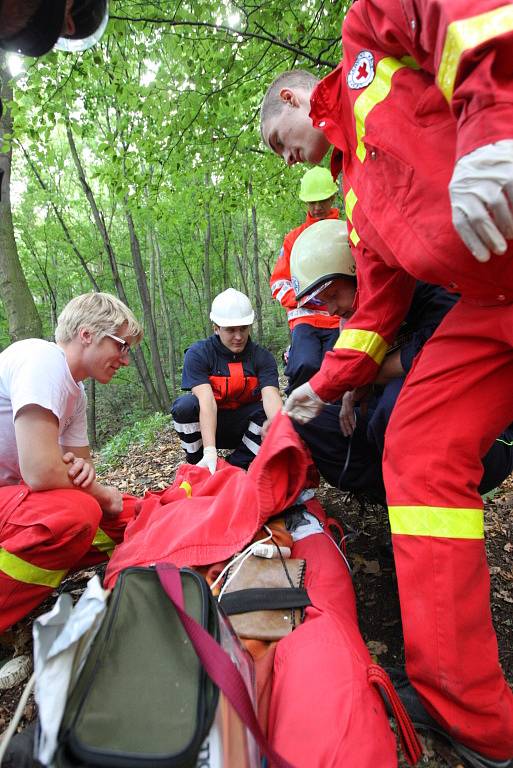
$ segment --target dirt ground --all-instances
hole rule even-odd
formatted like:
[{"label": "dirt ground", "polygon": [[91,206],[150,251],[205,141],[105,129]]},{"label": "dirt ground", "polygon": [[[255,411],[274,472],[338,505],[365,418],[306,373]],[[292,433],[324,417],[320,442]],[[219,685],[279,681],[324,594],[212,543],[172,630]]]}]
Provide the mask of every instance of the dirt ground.
[{"label": "dirt ground", "polygon": [[[374,658],[383,666],[402,666],[404,657],[399,607],[386,513],[382,507],[364,503],[322,484],[317,494],[328,514],[341,522],[345,530],[348,557],[352,568],[362,633]],[[510,477],[486,506],[485,526],[492,586],[491,595],[492,611],[498,638],[501,662],[509,683],[513,682],[513,482]],[[102,479],[124,491],[140,495],[148,488],[163,488],[171,482],[182,459],[178,441],[170,426],[161,433],[156,447],[145,451],[135,447],[131,449],[122,464]],[[460,761],[442,744],[426,737],[424,757],[421,762],[423,768],[463,768]],[[23,689],[22,685],[0,694],[0,732],[7,727]],[[61,587],[78,598],[92,572],[78,572],[64,581]],[[16,627],[19,651],[30,651],[32,616]],[[25,708],[20,730],[37,716],[32,697]],[[56,591],[35,615],[48,609],[58,595]],[[407,763],[400,757],[400,766]]]}]

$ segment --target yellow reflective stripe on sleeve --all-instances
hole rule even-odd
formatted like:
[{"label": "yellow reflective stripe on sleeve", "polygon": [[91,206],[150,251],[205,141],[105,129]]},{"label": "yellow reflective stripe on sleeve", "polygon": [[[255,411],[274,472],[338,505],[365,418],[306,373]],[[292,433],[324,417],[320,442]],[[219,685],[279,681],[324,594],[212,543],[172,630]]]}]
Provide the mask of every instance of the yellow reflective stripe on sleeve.
[{"label": "yellow reflective stripe on sleeve", "polygon": [[416,536],[425,536],[446,538],[479,539],[484,539],[484,515],[482,509],[433,507],[425,506],[390,506],[389,511],[389,516],[392,533]]},{"label": "yellow reflective stripe on sleeve", "polygon": [[180,484],[179,488],[183,489],[185,491],[187,498],[191,498],[192,496],[192,487],[189,482],[185,481],[184,481]]},{"label": "yellow reflective stripe on sleeve", "polygon": [[64,577],[65,577],[69,569],[59,570],[51,570],[42,568],[32,564],[9,552],[0,547],[0,570],[13,579],[20,582],[54,588],[58,587]]},{"label": "yellow reflective stripe on sleeve", "polygon": [[355,204],[356,206],[357,199],[356,195],[353,189],[351,187],[345,197],[345,210],[347,218],[352,225],[351,233],[350,233],[349,237],[353,244],[356,246],[360,240],[360,238],[354,227],[353,222],[353,211]]},{"label": "yellow reflective stripe on sleeve", "polygon": [[441,59],[437,76],[437,83],[449,103],[452,98],[454,85],[462,54],[467,50],[472,49],[483,43],[504,33],[513,30],[513,4],[508,4],[496,9],[465,19],[455,21],[448,25]]},{"label": "yellow reflective stripe on sleeve", "polygon": [[117,543],[110,537],[99,527],[97,530],[91,546],[97,549],[101,552],[106,553],[110,557]]},{"label": "yellow reflective stripe on sleeve", "polygon": [[405,57],[401,60],[390,57],[385,57],[378,62],[374,79],[356,100],[354,106],[357,142],[356,154],[361,163],[365,160],[366,150],[363,140],[365,133],[365,120],[375,106],[385,100],[390,93],[393,75],[399,70],[405,67],[418,69],[419,65],[410,57]]},{"label": "yellow reflective stripe on sleeve", "polygon": [[345,197],[345,209],[347,218],[352,224],[353,214],[353,210],[355,205],[357,201],[357,197],[353,189],[351,187],[347,193]]},{"label": "yellow reflective stripe on sleeve", "polygon": [[379,334],[371,331],[355,329],[349,329],[342,331],[334,346],[334,349],[350,349],[362,352],[368,355],[380,366],[389,345]]},{"label": "yellow reflective stripe on sleeve", "polygon": [[360,238],[355,229],[353,227],[349,236],[350,239],[355,246],[360,242]]}]

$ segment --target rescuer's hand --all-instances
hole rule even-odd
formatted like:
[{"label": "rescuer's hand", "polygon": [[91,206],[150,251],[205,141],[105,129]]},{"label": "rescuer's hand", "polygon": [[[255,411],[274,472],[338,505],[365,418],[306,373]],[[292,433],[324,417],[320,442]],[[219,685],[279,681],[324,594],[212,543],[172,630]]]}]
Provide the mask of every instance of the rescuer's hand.
[{"label": "rescuer's hand", "polygon": [[305,424],[318,415],[321,411],[325,404],[314,391],[308,382],[307,382],[291,392],[285,403],[283,410],[287,415],[301,424]]},{"label": "rescuer's hand", "polygon": [[467,247],[479,262],[489,261],[491,253],[502,254],[507,250],[506,240],[513,239],[513,140],[507,139],[483,146],[462,157],[456,164],[449,188],[451,203],[453,224]]},{"label": "rescuer's hand", "polygon": [[197,464],[198,467],[204,467],[209,469],[211,476],[216,472],[217,459],[217,451],[215,446],[206,446],[203,450],[203,457]]},{"label": "rescuer's hand", "polygon": [[344,393],[342,400],[342,405],[339,414],[339,421],[342,433],[346,437],[350,437],[353,433],[356,427],[356,416],[354,408],[355,398],[355,389]]}]

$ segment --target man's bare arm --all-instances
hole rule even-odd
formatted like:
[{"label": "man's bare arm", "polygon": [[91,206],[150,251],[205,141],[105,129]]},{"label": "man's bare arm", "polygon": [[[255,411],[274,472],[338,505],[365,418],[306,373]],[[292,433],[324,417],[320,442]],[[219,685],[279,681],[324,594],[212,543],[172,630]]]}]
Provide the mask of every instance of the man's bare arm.
[{"label": "man's bare arm", "polygon": [[192,387],[192,393],[198,398],[199,404],[199,420],[202,439],[204,447],[211,446],[216,446],[217,412],[217,404],[215,400],[212,388],[210,384],[206,383]]},{"label": "man's bare arm", "polygon": [[[58,442],[58,420],[52,412],[37,405],[29,405],[22,408],[17,414],[14,423],[21,476],[33,491],[41,491],[61,488],[78,489],[69,475],[69,462],[64,461],[61,448]],[[105,512],[115,515],[122,511],[122,495],[117,489],[105,486],[94,480],[86,487],[77,486],[94,497]],[[90,456],[88,447],[79,447],[78,451],[83,455],[77,458],[85,459]],[[71,453],[76,453],[76,449],[72,448]]]}]

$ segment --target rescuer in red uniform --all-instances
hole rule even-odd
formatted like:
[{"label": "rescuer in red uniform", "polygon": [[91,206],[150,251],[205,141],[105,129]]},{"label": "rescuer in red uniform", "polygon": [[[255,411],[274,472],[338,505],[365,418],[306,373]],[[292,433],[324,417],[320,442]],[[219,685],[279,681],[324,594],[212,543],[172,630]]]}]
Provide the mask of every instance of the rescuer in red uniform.
[{"label": "rescuer in red uniform", "polygon": [[486,0],[360,0],[350,8],[343,26],[344,60],[321,83],[304,71],[281,75],[270,88],[262,107],[262,135],[269,147],[289,162],[319,162],[333,143],[332,172],[335,177],[342,168],[346,210],[358,273],[357,308],[317,375],[292,393],[285,408],[294,419],[308,421],[344,392],[373,380],[407,310],[417,278],[461,293],[462,297],[425,346],[409,375],[389,425],[384,455],[384,472],[402,610],[408,673],[426,708],[472,766],[509,766],[513,764],[513,697],[500,668],[489,603],[489,577],[484,546],[483,505],[477,489],[482,473],[481,458],[497,436],[513,419],[513,261],[513,5]]}]

